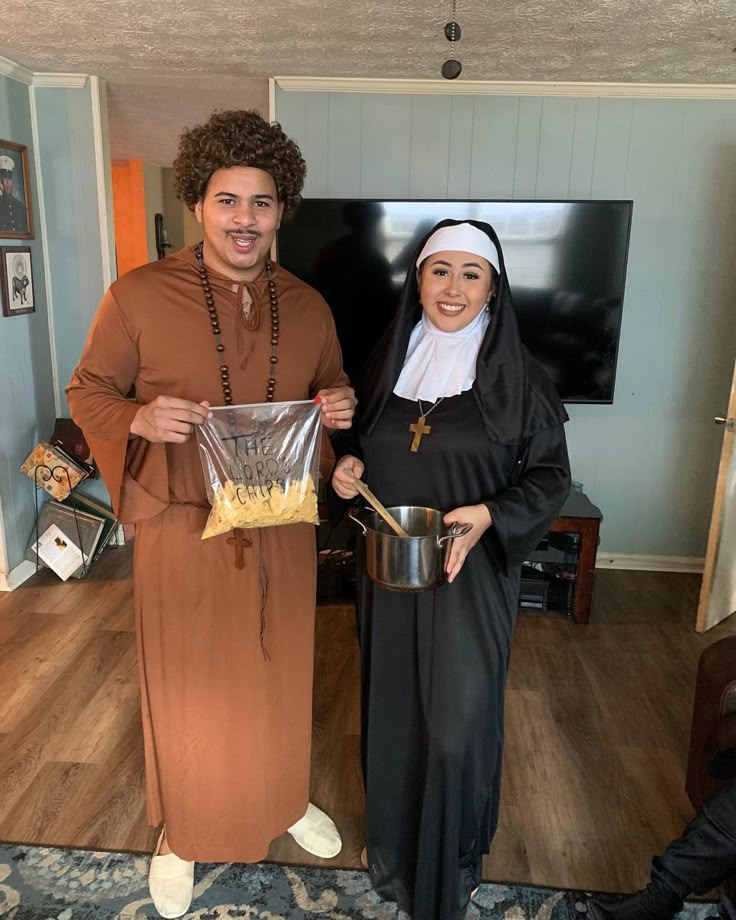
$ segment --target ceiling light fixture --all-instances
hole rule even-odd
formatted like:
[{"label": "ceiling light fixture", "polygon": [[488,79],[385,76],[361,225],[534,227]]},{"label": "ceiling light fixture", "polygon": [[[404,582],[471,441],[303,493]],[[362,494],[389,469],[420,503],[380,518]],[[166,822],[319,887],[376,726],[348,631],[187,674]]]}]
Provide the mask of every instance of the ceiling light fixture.
[{"label": "ceiling light fixture", "polygon": [[462,31],[456,20],[456,0],[452,0],[452,10],[451,21],[446,24],[444,28],[444,32],[445,36],[450,43],[450,57],[443,64],[441,70],[442,77],[449,80],[456,79],[462,71],[462,65],[460,61],[455,58],[455,42],[461,39]]}]

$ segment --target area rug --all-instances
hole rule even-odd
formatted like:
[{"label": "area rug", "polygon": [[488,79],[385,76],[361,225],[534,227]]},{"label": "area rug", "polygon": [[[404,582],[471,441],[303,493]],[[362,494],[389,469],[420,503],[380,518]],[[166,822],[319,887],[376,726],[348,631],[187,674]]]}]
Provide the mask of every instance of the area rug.
[{"label": "area rug", "polygon": [[[130,854],[0,844],[0,917],[10,920],[146,920],[159,917],[152,905],[147,890],[147,858]],[[263,863],[254,865],[197,865],[195,880],[195,900],[187,917],[199,920],[223,920],[227,918],[290,920],[313,917],[328,920],[407,920],[406,915],[374,895],[365,871],[323,869]],[[483,883],[467,913],[468,920],[481,917],[493,917],[505,920],[586,920],[588,895],[582,892],[525,886]],[[688,920],[700,920],[717,915],[713,904],[690,904],[682,916]]]}]

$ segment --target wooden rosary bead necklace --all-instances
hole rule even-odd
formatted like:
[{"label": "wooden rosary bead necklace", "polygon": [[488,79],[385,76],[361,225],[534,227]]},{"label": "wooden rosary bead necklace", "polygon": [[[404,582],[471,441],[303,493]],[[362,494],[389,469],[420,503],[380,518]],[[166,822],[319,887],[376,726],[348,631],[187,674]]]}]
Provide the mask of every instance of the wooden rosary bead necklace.
[{"label": "wooden rosary bead necklace", "polygon": [[[213,334],[216,340],[216,350],[219,356],[220,377],[225,405],[232,405],[232,392],[229,367],[224,358],[225,347],[222,342],[220,322],[209,280],[208,272],[203,259],[203,243],[201,242],[195,246],[194,251],[198,264],[198,271]],[[276,366],[278,362],[277,354],[279,339],[279,312],[276,286],[273,279],[271,262],[266,261],[265,266],[269,293],[271,324],[271,350],[269,370],[266,392],[266,402],[274,401],[276,382]]]}]

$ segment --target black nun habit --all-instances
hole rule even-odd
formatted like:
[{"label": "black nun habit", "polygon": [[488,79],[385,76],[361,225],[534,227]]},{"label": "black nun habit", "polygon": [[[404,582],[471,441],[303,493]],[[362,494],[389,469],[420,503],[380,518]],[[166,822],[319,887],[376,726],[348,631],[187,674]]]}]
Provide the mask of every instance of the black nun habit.
[{"label": "black nun habit", "polygon": [[[417,401],[396,396],[393,391],[403,366],[412,330],[422,315],[413,261],[393,321],[371,366],[358,409],[359,452],[365,464],[365,480],[385,505],[422,505],[448,512],[465,505],[487,504],[493,523],[472,550],[453,583],[423,593],[399,593],[380,588],[359,573],[358,619],[362,666],[363,767],[367,797],[366,838],[370,876],[376,891],[418,920],[452,920],[463,917],[472,891],[480,882],[482,855],[488,851],[498,820],[503,733],[504,691],[519,594],[520,566],[562,506],[569,489],[569,469],[563,425],[568,418],[554,387],[520,341],[500,244],[490,225],[468,220],[496,245],[500,262],[495,294],[490,302],[490,320],[478,351],[473,387],[457,395],[447,395],[431,414],[431,434],[424,436],[416,453],[410,450],[413,437],[409,427],[419,416]],[[434,231],[462,222],[446,220],[437,225],[419,246],[415,260]]]}]

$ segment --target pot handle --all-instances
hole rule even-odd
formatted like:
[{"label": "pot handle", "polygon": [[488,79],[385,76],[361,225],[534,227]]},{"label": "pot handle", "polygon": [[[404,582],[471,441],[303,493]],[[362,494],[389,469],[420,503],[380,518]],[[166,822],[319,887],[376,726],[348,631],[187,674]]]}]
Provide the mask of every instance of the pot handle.
[{"label": "pot handle", "polygon": [[367,535],[367,529],[365,525],[359,518],[355,516],[353,512],[352,506],[348,511],[347,515],[349,518],[360,526],[363,532],[364,536]]},{"label": "pot handle", "polygon": [[456,522],[451,525],[450,533],[439,538],[438,539],[438,545],[441,546],[446,542],[460,536],[464,536],[472,530],[472,524]]}]

